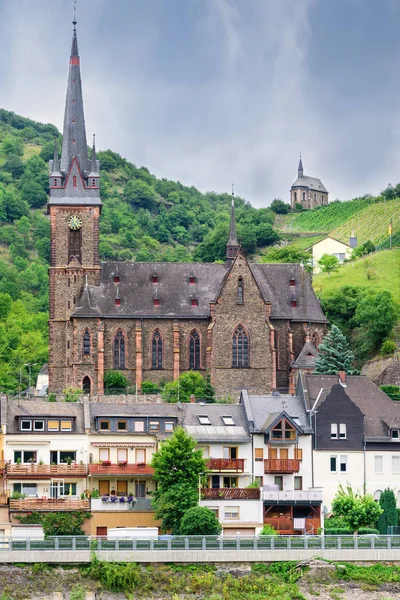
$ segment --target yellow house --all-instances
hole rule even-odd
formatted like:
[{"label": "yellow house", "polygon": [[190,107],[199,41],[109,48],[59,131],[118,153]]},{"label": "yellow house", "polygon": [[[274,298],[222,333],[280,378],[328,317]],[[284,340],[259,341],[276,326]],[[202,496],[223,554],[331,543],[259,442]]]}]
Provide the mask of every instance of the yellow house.
[{"label": "yellow house", "polygon": [[355,237],[350,238],[350,244],[347,244],[336,239],[328,235],[327,237],[307,249],[312,251],[312,256],[313,272],[318,274],[321,270],[318,263],[322,256],[326,254],[336,256],[341,263],[350,258],[353,248],[356,248],[357,241]]}]

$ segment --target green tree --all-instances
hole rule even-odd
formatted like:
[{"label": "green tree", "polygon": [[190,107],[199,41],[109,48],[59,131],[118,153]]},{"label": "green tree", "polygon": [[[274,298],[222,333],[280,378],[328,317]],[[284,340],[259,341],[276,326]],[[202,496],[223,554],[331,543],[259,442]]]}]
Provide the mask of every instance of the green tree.
[{"label": "green tree", "polygon": [[207,372],[204,385],[203,392],[203,398],[207,403],[211,403],[215,402],[216,397],[215,396],[215,390],[211,383],[211,379],[210,374],[211,373]]},{"label": "green tree", "polygon": [[300,250],[294,246],[289,245],[278,248],[273,247],[261,256],[260,262],[265,263],[273,263],[277,262],[288,263],[302,263],[307,273],[312,273],[312,257],[310,253],[304,250]]},{"label": "green tree", "polygon": [[186,511],[181,519],[179,535],[193,536],[212,535],[220,535],[222,528],[214,512],[208,508],[200,506],[194,506]]},{"label": "green tree", "polygon": [[154,478],[157,483],[157,489],[154,495],[153,505],[156,511],[156,518],[162,519],[162,529],[174,533],[179,533],[181,519],[186,511],[197,504],[199,477],[206,469],[206,464],[201,451],[196,449],[196,440],[182,428],[178,427],[170,438],[162,442],[158,450],[153,456],[151,465],[154,469]]},{"label": "green tree", "polygon": [[274,199],[270,206],[269,209],[277,214],[285,214],[289,213],[290,209],[291,208],[289,204],[284,203],[281,199]]},{"label": "green tree", "polygon": [[394,326],[397,322],[399,314],[399,310],[390,292],[386,291],[376,292],[369,290],[359,298],[352,323],[356,326],[357,357],[362,359],[378,351],[383,342],[390,334]]},{"label": "green tree", "polygon": [[342,517],[351,529],[356,532],[363,527],[373,527],[383,510],[375,501],[371,494],[363,495],[353,491],[349,484],[345,490],[340,484],[339,489],[332,502],[332,508],[334,516]]},{"label": "green tree", "polygon": [[128,386],[128,381],[126,377],[121,372],[113,370],[107,370],[104,375],[104,386],[106,391],[110,392],[118,390],[125,390]]},{"label": "green tree", "polygon": [[378,522],[378,527],[380,534],[387,535],[388,533],[388,527],[398,525],[398,515],[396,502],[396,498],[393,490],[387,488],[380,494],[379,504],[383,512],[379,515]]},{"label": "green tree", "polygon": [[354,356],[346,339],[342,332],[336,325],[332,325],[330,332],[325,336],[318,349],[319,355],[315,361],[315,368],[314,373],[319,374],[335,374],[339,371],[344,371],[349,374],[354,373],[353,364]]},{"label": "green tree", "polygon": [[198,398],[204,398],[205,390],[205,381],[201,374],[197,371],[188,371],[183,373],[175,380],[166,384],[162,391],[162,397],[167,402],[176,402],[179,400],[182,402],[189,402],[191,394]]},{"label": "green tree", "polygon": [[42,186],[42,185],[34,180],[26,181],[21,190],[22,197],[31,207],[35,208],[39,208],[45,205],[47,201],[47,195]]},{"label": "green tree", "polygon": [[271,224],[267,223],[263,223],[255,228],[255,233],[256,237],[257,245],[261,245],[263,246],[272,244],[279,240],[279,236],[277,232],[273,228]]},{"label": "green tree", "polygon": [[151,211],[154,209],[156,204],[155,199],[155,193],[153,188],[144,181],[140,180],[130,180],[126,185],[124,189],[124,199],[136,208],[144,208]]},{"label": "green tree", "polygon": [[18,179],[22,175],[24,171],[24,167],[23,163],[21,159],[18,155],[13,154],[9,154],[2,168],[10,173],[11,173],[14,179]]},{"label": "green tree", "polygon": [[318,263],[318,264],[320,268],[323,273],[328,273],[329,278],[332,272],[337,271],[340,265],[338,258],[335,256],[327,254],[323,254]]}]

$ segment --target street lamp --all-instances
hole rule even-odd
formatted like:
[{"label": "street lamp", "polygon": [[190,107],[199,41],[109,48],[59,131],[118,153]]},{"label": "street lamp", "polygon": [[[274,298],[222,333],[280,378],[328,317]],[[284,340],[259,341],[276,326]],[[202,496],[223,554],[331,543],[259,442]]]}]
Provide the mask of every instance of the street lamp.
[{"label": "street lamp", "polygon": [[204,474],[206,473],[202,472],[198,474],[198,496],[199,504],[200,506],[201,496],[201,476],[206,475]]},{"label": "street lamp", "polygon": [[27,366],[29,370],[28,383],[28,400],[30,400],[31,384],[31,369],[32,367],[37,365],[37,363],[25,363],[24,366]]}]

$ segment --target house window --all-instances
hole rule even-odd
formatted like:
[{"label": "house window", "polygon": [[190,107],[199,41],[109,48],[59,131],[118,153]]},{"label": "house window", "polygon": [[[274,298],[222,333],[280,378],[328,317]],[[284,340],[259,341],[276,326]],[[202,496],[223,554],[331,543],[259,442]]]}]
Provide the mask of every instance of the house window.
[{"label": "house window", "polygon": [[200,337],[199,333],[195,330],[193,330],[190,335],[189,344],[189,368],[192,370],[200,369]]},{"label": "house window", "polygon": [[137,432],[144,432],[144,421],[135,421],[134,424],[134,431]]},{"label": "house window", "polygon": [[281,491],[283,490],[283,476],[279,475],[274,477],[274,484],[278,486],[278,490]]},{"label": "house window", "polygon": [[161,334],[158,328],[153,332],[152,341],[152,369],[163,369],[163,352],[162,343],[163,343]]},{"label": "house window", "polygon": [[13,490],[14,492],[18,492],[27,495],[25,496],[36,497],[37,495],[37,484],[35,483],[31,483],[26,482],[22,483],[14,483]]},{"label": "house window", "polygon": [[400,472],[400,456],[392,456],[392,473],[395,474],[399,474]]},{"label": "house window", "polygon": [[146,450],[142,449],[136,449],[136,463],[139,464],[146,464]]},{"label": "house window", "polygon": [[381,455],[375,455],[374,459],[375,461],[375,473],[378,474],[382,474],[383,472],[383,456]]},{"label": "house window", "polygon": [[341,455],[340,458],[340,472],[344,473],[347,472],[347,456],[345,455]]},{"label": "house window", "polygon": [[219,509],[218,507],[210,506],[205,507],[207,508],[213,512],[217,519],[219,518]]},{"label": "house window", "polygon": [[270,437],[272,441],[277,440],[284,441],[282,440],[291,441],[296,441],[297,437],[296,431],[294,427],[284,419],[280,420],[273,428],[270,433]]},{"label": "house window", "polygon": [[165,422],[164,427],[164,431],[169,433],[173,432],[174,428],[174,423],[172,422]]},{"label": "house window", "polygon": [[263,448],[255,448],[255,461],[262,461],[264,456],[263,455]]},{"label": "house window", "polygon": [[331,456],[330,459],[330,472],[332,473],[336,473],[337,471],[337,457],[335,456]]},{"label": "house window", "polygon": [[106,420],[100,420],[100,422],[99,429],[102,431],[109,431],[110,429],[110,421]]},{"label": "house window", "polygon": [[34,431],[44,431],[45,427],[45,422],[42,420],[35,421],[37,420],[35,420],[33,424],[33,427]]},{"label": "house window", "polygon": [[76,188],[77,186],[77,178],[74,174],[73,179],[73,187]]},{"label": "house window", "polygon": [[232,366],[236,368],[245,368],[249,367],[249,340],[248,335],[246,331],[242,325],[239,325],[234,332],[232,340]]},{"label": "house window", "polygon": [[102,462],[109,462],[110,458],[110,452],[109,448],[100,448],[99,451],[99,461]]},{"label": "house window", "polygon": [[211,425],[211,423],[209,417],[206,415],[198,415],[198,419],[200,424],[203,425]]},{"label": "house window", "polygon": [[303,480],[302,476],[294,476],[294,490],[302,490],[303,488]]},{"label": "house window", "polygon": [[346,439],[347,437],[347,428],[346,424],[342,423],[339,426],[339,433],[340,439]]},{"label": "house window", "polygon": [[238,278],[237,293],[237,303],[239,304],[243,304],[244,300],[244,287],[243,278],[241,277]]},{"label": "house window", "polygon": [[77,484],[75,483],[70,483],[64,482],[63,489],[60,491],[60,495],[67,496],[76,496],[77,494]]},{"label": "house window", "polygon": [[219,489],[220,487],[220,476],[218,475],[212,475],[211,478],[211,488],[214,489]]},{"label": "house window", "polygon": [[238,478],[236,477],[227,476],[223,477],[223,487],[226,488],[237,488],[238,484]]},{"label": "house window", "polygon": [[35,451],[14,451],[14,461],[15,463],[19,462],[24,463],[37,463],[37,452]]},{"label": "house window", "polygon": [[338,439],[338,425],[335,423],[331,423],[331,439]]},{"label": "house window", "polygon": [[295,448],[294,451],[294,458],[298,460],[302,460],[303,456],[303,450],[300,448]]},{"label": "house window", "polygon": [[224,423],[224,425],[235,425],[235,423],[232,417],[230,416],[222,416],[222,419]]},{"label": "house window", "polygon": [[149,426],[149,430],[154,432],[155,431],[159,431],[159,422],[157,421],[150,421]]},{"label": "house window", "polygon": [[20,427],[21,431],[31,431],[32,427],[32,422],[29,420],[21,420],[21,424]]},{"label": "house window", "polygon": [[122,331],[118,331],[114,339],[114,369],[125,369],[125,339]]},{"label": "house window", "polygon": [[72,421],[70,420],[62,420],[61,423],[61,431],[72,431]]},{"label": "house window", "polygon": [[53,464],[59,464],[71,462],[76,462],[76,451],[51,451],[50,454],[50,463]]},{"label": "house window", "polygon": [[58,431],[59,431],[60,427],[60,424],[58,420],[49,420],[47,423],[47,430],[51,432]]},{"label": "house window", "polygon": [[89,356],[90,354],[91,347],[90,334],[88,329],[86,329],[83,336],[83,355],[85,356]]},{"label": "house window", "polygon": [[225,506],[224,509],[224,519],[229,520],[238,520],[239,518],[239,506]]},{"label": "house window", "polygon": [[238,449],[235,445],[235,447],[228,446],[224,446],[223,449],[223,458],[228,459],[237,459],[238,457]]},{"label": "house window", "polygon": [[391,432],[391,436],[392,440],[399,441],[400,439],[399,430],[397,429],[392,429]]},{"label": "house window", "polygon": [[127,461],[127,449],[123,448],[124,449],[118,449],[117,452],[117,459],[118,463],[126,463]]},{"label": "house window", "polygon": [[126,420],[121,421],[123,420],[117,422],[117,430],[120,431],[127,431],[127,422]]}]

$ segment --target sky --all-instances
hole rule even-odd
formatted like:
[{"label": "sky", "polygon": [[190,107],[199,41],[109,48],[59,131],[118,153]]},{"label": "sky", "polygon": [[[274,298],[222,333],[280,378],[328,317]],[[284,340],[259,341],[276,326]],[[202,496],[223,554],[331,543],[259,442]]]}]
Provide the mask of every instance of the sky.
[{"label": "sky", "polygon": [[[203,191],[230,192],[233,181],[236,193],[258,207],[267,206],[276,197],[289,201],[289,188],[296,178],[300,152],[306,175],[319,177],[330,192],[330,200],[345,200],[368,193],[377,194],[389,183],[400,182],[400,0],[77,0],[77,27],[88,139],[95,132],[98,150],[110,148],[139,166],[146,166],[153,174],[194,186]],[[0,107],[39,121],[62,126],[72,31],[73,0],[0,0]]]}]

